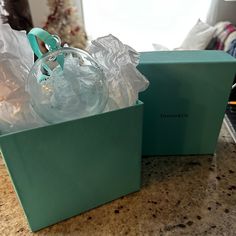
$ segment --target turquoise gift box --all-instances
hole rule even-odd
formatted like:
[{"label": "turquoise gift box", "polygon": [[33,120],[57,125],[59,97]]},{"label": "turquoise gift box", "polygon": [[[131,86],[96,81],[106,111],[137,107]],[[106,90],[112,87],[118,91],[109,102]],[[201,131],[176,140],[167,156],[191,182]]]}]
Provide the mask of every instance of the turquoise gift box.
[{"label": "turquoise gift box", "polygon": [[122,109],[75,120],[1,136],[0,139],[0,147],[13,184],[26,216],[31,230],[35,231],[63,220],[108,202],[125,195],[139,190],[141,178],[141,149],[142,127],[142,118],[143,104],[139,101],[136,105]]},{"label": "turquoise gift box", "polygon": [[140,94],[140,99],[145,103],[144,112],[143,139],[143,155],[176,155],[199,154],[213,154],[215,151],[217,140],[221,126],[228,98],[236,71],[236,60],[228,54],[222,51],[162,51],[158,52],[145,52],[141,53],[140,62],[138,66],[139,71],[149,79],[150,85],[148,89]]},{"label": "turquoise gift box", "polygon": [[[221,125],[230,90],[236,70],[236,60],[224,52],[216,51],[175,51],[171,52],[148,52],[142,53],[138,69],[150,80],[150,87],[139,95],[145,103],[143,123],[143,103],[139,102],[133,106],[84,118],[15,133],[0,136],[0,143],[1,151],[12,181],[32,231],[38,230],[93,208],[140,189],[141,173],[141,149],[143,145],[143,155],[209,154],[213,154]],[[142,126],[144,130],[142,145]]]}]

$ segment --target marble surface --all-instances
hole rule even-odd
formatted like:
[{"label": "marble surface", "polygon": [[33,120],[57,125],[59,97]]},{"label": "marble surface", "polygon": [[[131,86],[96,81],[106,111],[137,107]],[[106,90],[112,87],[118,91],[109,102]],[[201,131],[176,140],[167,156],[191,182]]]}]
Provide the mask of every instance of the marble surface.
[{"label": "marble surface", "polygon": [[143,178],[141,191],[127,196],[85,213],[32,234],[29,230],[21,208],[15,194],[5,167],[0,158],[0,235],[90,235],[184,235],[226,235],[232,236],[236,234],[236,146],[223,125],[220,135],[215,156],[153,157],[143,159],[142,167],[142,174]]}]

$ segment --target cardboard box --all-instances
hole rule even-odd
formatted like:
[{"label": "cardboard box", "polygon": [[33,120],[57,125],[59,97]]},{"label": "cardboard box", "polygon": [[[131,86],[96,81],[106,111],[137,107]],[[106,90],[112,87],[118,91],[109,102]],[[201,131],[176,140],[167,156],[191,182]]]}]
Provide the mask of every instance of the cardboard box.
[{"label": "cardboard box", "polygon": [[236,60],[228,54],[222,51],[159,51],[154,52],[145,52],[141,53],[140,63],[138,67],[139,71],[149,79],[150,85],[148,89],[140,94],[140,99],[145,103],[144,116],[143,145],[143,155],[176,155],[199,154],[212,154],[214,153],[226,106],[236,70]]},{"label": "cardboard box", "polygon": [[143,104],[139,101],[136,105],[122,109],[75,120],[2,136],[0,138],[0,144],[3,156],[14,186],[27,218],[31,230],[35,231],[103,204],[125,195],[139,190],[141,177],[141,149],[142,127],[142,118]]}]

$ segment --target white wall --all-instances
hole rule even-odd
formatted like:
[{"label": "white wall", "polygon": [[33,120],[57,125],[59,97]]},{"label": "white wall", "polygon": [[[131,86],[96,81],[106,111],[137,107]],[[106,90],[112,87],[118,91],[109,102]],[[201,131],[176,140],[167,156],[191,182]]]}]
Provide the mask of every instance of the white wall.
[{"label": "white wall", "polygon": [[236,25],[236,1],[230,0],[232,1],[216,0],[212,0],[207,19],[207,22],[212,25],[215,25],[217,22],[222,21],[229,21],[234,24]]},{"label": "white wall", "polygon": [[139,51],[146,51],[153,49],[152,43],[161,44],[169,48],[179,47],[189,31],[200,17],[204,21],[205,20],[211,0],[147,0],[143,1],[131,0],[104,0],[100,1],[96,0],[83,0],[85,28],[90,39],[94,39],[100,36],[106,35],[111,33],[116,36],[122,41]]},{"label": "white wall", "polygon": [[47,0],[39,0],[41,1],[35,0],[28,0],[31,12],[33,22],[34,26],[38,27],[42,27],[47,18],[48,14],[49,14],[49,10],[47,6]]}]

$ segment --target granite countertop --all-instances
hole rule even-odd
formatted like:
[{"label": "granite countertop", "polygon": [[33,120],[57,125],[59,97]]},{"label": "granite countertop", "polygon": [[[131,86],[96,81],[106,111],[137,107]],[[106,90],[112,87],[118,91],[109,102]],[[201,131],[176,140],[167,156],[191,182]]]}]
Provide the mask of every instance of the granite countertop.
[{"label": "granite countertop", "polygon": [[209,235],[236,235],[236,144],[234,144],[224,125],[223,125],[219,139],[215,156],[189,156],[167,157],[151,157],[143,159],[142,174],[143,178],[141,191],[127,196],[70,219],[37,232],[33,234],[29,230],[21,208],[15,194],[5,167],[0,157],[0,235],[95,235]]}]

